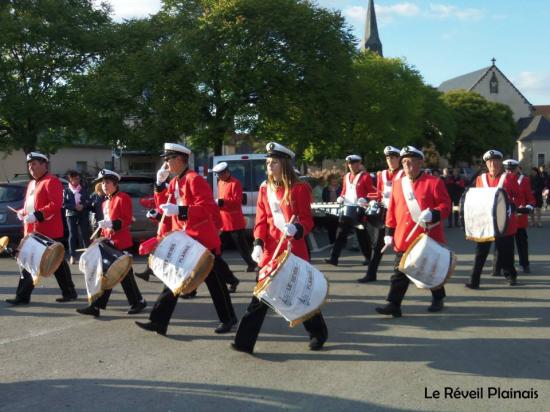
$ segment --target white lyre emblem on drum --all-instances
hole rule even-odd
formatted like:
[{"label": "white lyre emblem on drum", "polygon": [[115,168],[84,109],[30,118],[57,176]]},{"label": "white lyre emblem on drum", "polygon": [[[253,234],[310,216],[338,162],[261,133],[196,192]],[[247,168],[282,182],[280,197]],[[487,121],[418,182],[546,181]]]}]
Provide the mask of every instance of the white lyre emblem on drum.
[{"label": "white lyre emblem on drum", "polygon": [[461,214],[463,218],[466,239],[478,242],[485,242],[494,241],[496,237],[503,236],[506,231],[510,217],[508,212],[509,206],[509,201],[506,193],[503,189],[496,187],[468,188],[461,199]]},{"label": "white lyre emblem on drum", "polygon": [[418,288],[429,289],[436,289],[441,287],[453,274],[456,264],[456,255],[450,250],[440,244],[425,233],[421,233],[408,248],[402,257],[399,266],[399,270],[407,275],[407,276]]},{"label": "white lyre emblem on drum", "polygon": [[40,277],[46,277],[50,276],[57,270],[64,258],[65,249],[63,245],[37,232],[26,235],[22,240],[18,246],[17,261],[20,266],[31,274],[35,286],[39,283]]},{"label": "white lyre emblem on drum", "polygon": [[201,244],[182,231],[173,231],[163,238],[149,256],[149,266],[153,272],[175,295],[188,293],[197,288],[205,279],[212,269],[214,262],[214,257],[211,252]]},{"label": "white lyre emblem on drum", "polygon": [[265,279],[257,284],[254,290],[254,296],[261,300],[276,311],[280,315],[288,321],[291,327],[298,325],[318,313],[328,294],[328,281],[321,272],[308,262],[294,255],[289,251],[285,251],[275,260]]}]

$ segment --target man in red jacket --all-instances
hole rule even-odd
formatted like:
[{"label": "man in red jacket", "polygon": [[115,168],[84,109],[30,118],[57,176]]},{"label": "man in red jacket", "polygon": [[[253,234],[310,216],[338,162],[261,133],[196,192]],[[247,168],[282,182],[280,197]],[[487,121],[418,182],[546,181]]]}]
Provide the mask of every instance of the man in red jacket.
[{"label": "man in red jacket", "polygon": [[[171,220],[171,230],[182,230],[206,247],[215,255],[219,256],[221,244],[215,217],[219,212],[210,188],[205,179],[189,168],[189,161],[190,149],[180,144],[174,143],[165,143],[163,157],[169,168],[163,167],[157,172],[157,180],[155,188],[155,199],[166,218]],[[216,311],[221,323],[215,331],[217,333],[228,333],[237,322],[226,284],[220,277],[216,270],[212,270],[206,278],[205,282],[212,298]],[[150,314],[150,323],[136,322],[139,327],[165,336],[171,316],[177,303],[177,298],[167,286],[159,296]],[[166,182],[170,173],[175,176],[167,186]]]},{"label": "man in red jacket", "polygon": [[[503,156],[501,152],[493,149],[486,152],[483,156],[488,172],[484,173],[477,177],[476,182],[476,187],[498,187],[503,189],[506,193],[510,202],[509,219],[506,231],[504,235],[495,239],[495,244],[504,274],[510,286],[516,285],[517,274],[514,264],[514,239],[517,229],[517,222],[515,211],[522,201],[522,196],[516,179],[513,175],[505,173],[502,162]],[[474,264],[470,280],[465,286],[471,289],[479,289],[481,273],[490,249],[492,242],[476,242],[476,251]]]},{"label": "man in red jacket", "polygon": [[242,209],[243,191],[241,182],[231,174],[227,162],[222,162],[213,167],[213,172],[218,176],[218,197],[217,202],[219,207],[223,225],[223,234],[230,236],[237,248],[241,256],[247,265],[247,272],[255,272],[256,265],[252,260],[250,256],[250,248],[246,239],[245,230],[246,224]]},{"label": "man in red jacket", "polygon": [[324,260],[327,263],[337,266],[339,257],[349,235],[354,228],[360,247],[365,259],[365,264],[369,263],[371,258],[372,248],[369,236],[365,227],[358,227],[362,222],[362,214],[363,208],[367,206],[368,202],[367,198],[369,193],[375,192],[369,173],[363,170],[362,159],[359,155],[350,155],[346,157],[346,163],[349,171],[343,178],[342,191],[337,200],[343,207],[339,221],[339,225],[337,235],[332,250],[330,258]]},{"label": "man in red jacket", "polygon": [[[530,269],[528,253],[528,238],[527,234],[528,220],[528,215],[533,212],[536,202],[531,189],[530,181],[528,177],[520,173],[519,168],[519,162],[514,159],[507,159],[503,163],[506,172],[516,177],[521,194],[520,206],[516,210],[517,215],[516,219],[517,223],[517,230],[515,236],[515,241],[517,246],[520,266],[522,267],[524,273],[530,273]],[[495,251],[495,269],[493,274],[500,277],[500,273],[502,264],[497,251]]]},{"label": "man in red jacket", "polygon": [[[27,156],[27,166],[32,179],[28,185],[23,209],[18,211],[18,218],[24,222],[24,235],[36,232],[58,241],[63,241],[63,226],[61,212],[63,197],[63,186],[58,178],[50,174],[48,170],[49,160],[44,154],[37,152],[30,152]],[[76,300],[77,296],[70,269],[67,263],[64,259],[55,273],[55,277],[62,292],[62,297],[56,299],[57,302],[66,302]],[[5,300],[12,305],[28,304],[34,287],[32,275],[22,268],[20,279],[15,298]]]},{"label": "man in red jacket", "polygon": [[[425,173],[422,169],[424,158],[423,152],[412,146],[405,146],[400,153],[405,176],[398,180],[394,181],[386,218],[386,235],[384,239],[385,245],[393,245],[396,255],[390,290],[387,298],[388,304],[383,307],[376,308],[377,313],[401,317],[401,304],[410,282],[409,278],[398,269],[401,258],[403,254],[419,235],[426,231],[429,236],[440,243],[446,243],[442,222],[449,214],[451,210],[451,201],[442,179]],[[443,310],[443,300],[446,295],[444,287],[432,291],[432,302],[428,312],[437,312]],[[408,235],[414,230],[411,236]]]}]

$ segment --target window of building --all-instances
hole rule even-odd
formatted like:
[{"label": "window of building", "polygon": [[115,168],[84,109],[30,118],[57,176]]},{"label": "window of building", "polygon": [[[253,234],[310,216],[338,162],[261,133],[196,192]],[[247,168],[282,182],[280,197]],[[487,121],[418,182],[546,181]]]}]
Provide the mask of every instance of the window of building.
[{"label": "window of building", "polygon": [[493,71],[490,81],[490,93],[493,94],[498,94],[498,81],[495,72]]},{"label": "window of building", "polygon": [[537,166],[540,166],[545,165],[545,153],[538,153],[537,156]]},{"label": "window of building", "polygon": [[76,161],[76,170],[80,173],[87,173],[88,166],[86,161]]}]

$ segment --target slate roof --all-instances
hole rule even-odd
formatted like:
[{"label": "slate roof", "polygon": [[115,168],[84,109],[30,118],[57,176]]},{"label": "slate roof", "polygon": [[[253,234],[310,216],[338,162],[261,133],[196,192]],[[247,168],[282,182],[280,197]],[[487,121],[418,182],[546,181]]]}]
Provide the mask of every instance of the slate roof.
[{"label": "slate roof", "polygon": [[539,141],[544,140],[550,140],[550,120],[541,115],[536,115],[538,116],[534,116],[528,126],[523,130],[518,139],[518,141],[531,141],[535,140]]},{"label": "slate roof", "polygon": [[476,84],[485,76],[492,66],[490,66],[479,70],[456,77],[448,80],[442,83],[438,88],[440,91],[445,92],[452,90],[465,89],[463,90],[471,91]]},{"label": "slate roof", "polygon": [[369,0],[369,1],[366,19],[365,34],[362,45],[362,49],[367,49],[376,52],[381,56],[383,56],[382,49],[382,44],[379,36],[375,11],[374,4],[374,0]]}]

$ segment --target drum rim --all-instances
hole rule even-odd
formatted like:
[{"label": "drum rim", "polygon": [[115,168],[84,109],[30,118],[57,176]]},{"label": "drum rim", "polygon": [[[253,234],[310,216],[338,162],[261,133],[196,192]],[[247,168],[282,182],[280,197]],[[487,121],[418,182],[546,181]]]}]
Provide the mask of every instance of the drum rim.
[{"label": "drum rim", "polygon": [[[123,254],[118,257],[111,263],[107,269],[106,273],[102,273],[101,280],[100,278],[101,286],[101,290],[106,290],[111,289],[120,283],[128,274],[132,267],[133,263],[133,257],[127,254]],[[116,280],[112,280],[107,276],[112,267],[116,264],[119,265],[127,260],[126,267],[124,271],[125,273]]]},{"label": "drum rim", "polygon": [[[493,203],[492,219],[493,221],[493,228],[495,235],[490,237],[482,238],[475,238],[471,236],[465,236],[466,240],[471,240],[480,243],[491,242],[495,240],[495,238],[505,236],[507,230],[510,223],[510,218],[507,218],[504,227],[501,232],[498,226],[496,219],[496,208],[497,202],[495,201]],[[479,187],[468,187],[464,192],[461,197],[460,202],[460,220],[464,231],[466,227],[464,217],[464,211],[466,196],[469,190],[474,189],[479,189]],[[501,188],[496,188],[495,195],[495,200],[500,195],[498,194],[502,192],[506,207],[507,211],[510,207],[510,201],[508,196],[505,190]]]}]

